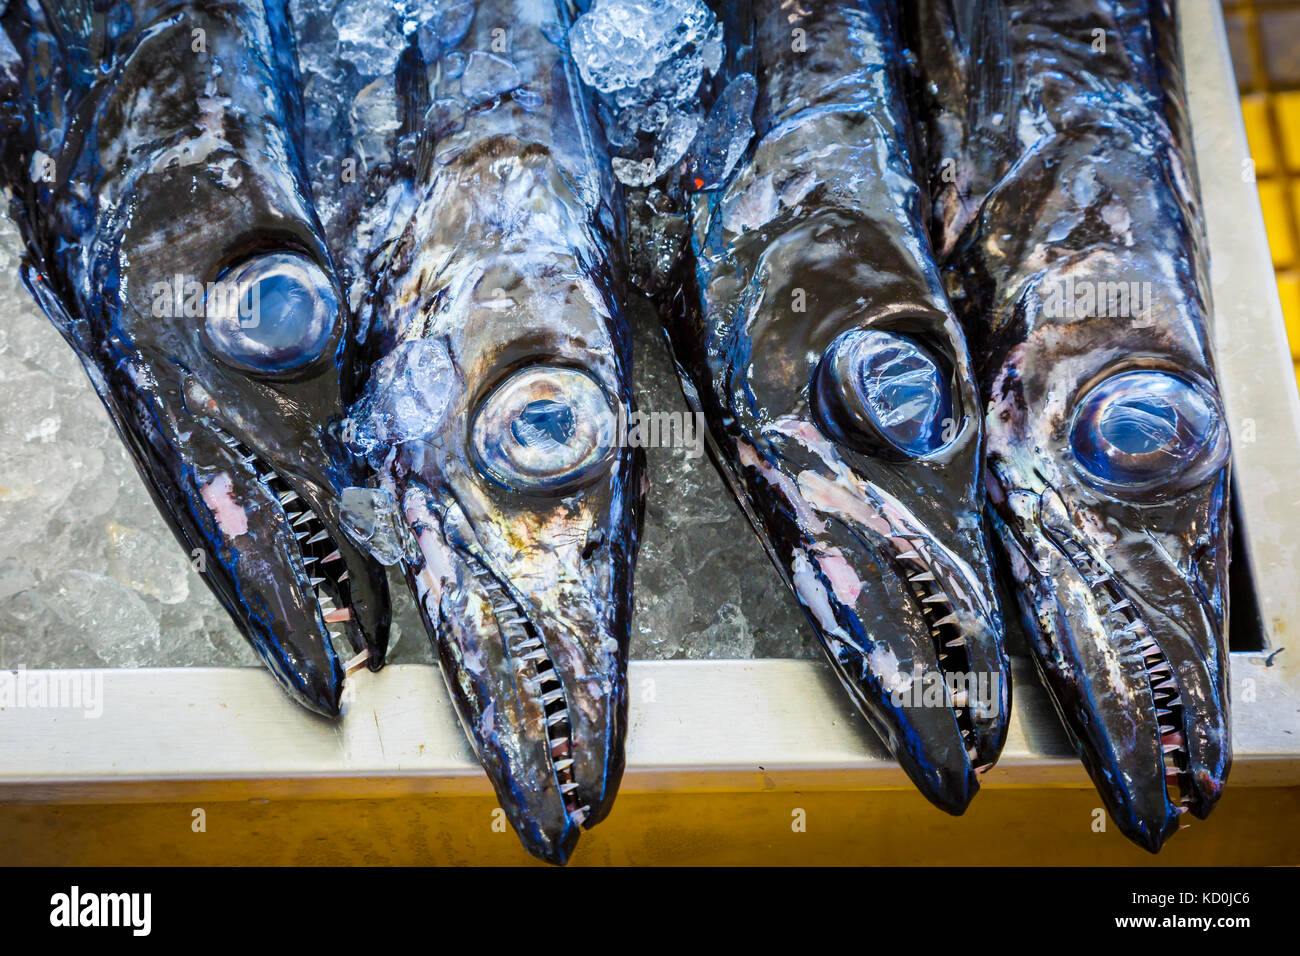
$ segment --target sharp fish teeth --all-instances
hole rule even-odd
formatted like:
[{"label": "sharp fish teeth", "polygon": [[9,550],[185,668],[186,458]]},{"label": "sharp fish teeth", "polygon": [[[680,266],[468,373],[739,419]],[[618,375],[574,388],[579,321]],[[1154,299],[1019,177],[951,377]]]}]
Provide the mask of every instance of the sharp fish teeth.
[{"label": "sharp fish teeth", "polygon": [[958,617],[955,611],[941,619],[933,622],[933,626],[937,627],[947,624],[956,624],[958,621]]},{"label": "sharp fish teeth", "polygon": [[928,571],[923,571],[909,577],[909,581],[915,583],[935,581],[935,577],[933,573],[927,570]]},{"label": "sharp fish teeth", "polygon": [[315,518],[313,513],[309,509],[303,511],[294,518],[292,522],[295,527],[299,526]]},{"label": "sharp fish teeth", "polygon": [[328,612],[324,616],[325,623],[336,623],[345,622],[351,620],[353,616],[352,612],[350,608],[342,608]]},{"label": "sharp fish teeth", "polygon": [[311,544],[328,539],[328,534],[326,531],[322,530],[307,540],[307,544]]},{"label": "sharp fish teeth", "polygon": [[336,550],[321,559],[321,563],[328,563],[342,559],[341,557],[340,551]]}]

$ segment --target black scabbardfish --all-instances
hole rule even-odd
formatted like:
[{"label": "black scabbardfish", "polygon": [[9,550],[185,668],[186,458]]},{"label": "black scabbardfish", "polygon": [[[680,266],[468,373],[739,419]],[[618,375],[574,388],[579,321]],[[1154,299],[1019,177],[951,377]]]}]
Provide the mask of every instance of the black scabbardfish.
[{"label": "black scabbardfish", "polygon": [[617,434],[632,407],[630,337],[623,315],[622,224],[618,191],[584,91],[560,40],[568,23],[567,5],[546,0],[476,4],[471,22],[459,21],[451,38],[436,33],[421,44],[430,61],[409,102],[425,104],[410,214],[397,218],[368,261],[367,309],[373,312],[377,361],[355,416],[358,441],[401,510],[417,544],[407,571],[464,728],[524,846],[546,861],[565,863],[580,833],[608,814],[623,770],[632,575],[644,488],[643,453]]},{"label": "black scabbardfish", "polygon": [[756,78],[755,143],[721,188],[693,196],[693,238],[677,301],[667,312],[671,343],[688,399],[706,415],[715,457],[781,573],[803,606],[838,676],[854,701],[923,793],[946,811],[961,814],[978,788],[978,774],[997,759],[1005,738],[1009,692],[1001,619],[984,544],[981,417],[965,343],[945,296],[925,231],[923,195],[916,184],[897,15],[892,2],[788,4],[762,0],[725,11],[733,72],[748,67]]},{"label": "black scabbardfish", "polygon": [[79,355],[158,506],[185,548],[202,561],[205,579],[284,688],[303,704],[326,715],[338,712],[343,672],[327,627],[342,622],[353,645],[378,669],[386,648],[389,612],[382,569],[354,546],[340,528],[338,491],[363,480],[364,464],[348,454],[339,431],[355,389],[353,332],[305,186],[296,141],[298,110],[287,21],[278,2],[41,2],[14,0],[3,11],[3,178],[25,246],[23,276],[34,297]]},{"label": "black scabbardfish", "polygon": [[913,26],[928,91],[927,122],[936,232],[954,304],[965,322],[984,396],[990,507],[1018,589],[1036,660],[1108,810],[1126,835],[1154,853],[1176,829],[1181,812],[1210,813],[1230,767],[1225,609],[1229,524],[1229,435],[1215,380],[1205,244],[1183,87],[1175,4],[1161,0],[966,0],[919,4]]}]

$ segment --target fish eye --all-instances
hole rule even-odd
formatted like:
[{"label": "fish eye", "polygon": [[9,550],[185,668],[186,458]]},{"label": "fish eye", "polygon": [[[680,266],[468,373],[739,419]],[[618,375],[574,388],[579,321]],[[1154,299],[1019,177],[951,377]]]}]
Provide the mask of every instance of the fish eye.
[{"label": "fish eye", "polygon": [[207,348],[225,362],[243,370],[257,373],[280,374],[304,367],[319,358],[332,341],[339,318],[339,302],[331,280],[314,261],[298,253],[280,252],[255,256],[235,266],[209,285],[205,297],[204,338]]},{"label": "fish eye", "polygon": [[1078,404],[1071,423],[1070,440],[1075,460],[1089,482],[1104,490],[1130,494],[1180,490],[1197,483],[1222,466],[1228,454],[1227,432],[1217,402],[1196,384],[1176,374],[1155,370],[1137,370],[1118,373],[1093,386]]},{"label": "fish eye", "polygon": [[575,369],[537,365],[517,372],[496,388],[481,405],[471,428],[471,442],[477,466],[487,478],[513,491],[536,496],[561,496],[590,483],[606,471],[614,455],[616,417],[604,390],[590,375]]},{"label": "fish eye", "polygon": [[951,382],[946,368],[919,342],[910,336],[880,329],[854,329],[837,336],[823,355],[814,374],[812,394],[814,410],[824,431],[834,439],[868,454],[895,459],[911,459],[932,453],[950,441],[954,415]]}]

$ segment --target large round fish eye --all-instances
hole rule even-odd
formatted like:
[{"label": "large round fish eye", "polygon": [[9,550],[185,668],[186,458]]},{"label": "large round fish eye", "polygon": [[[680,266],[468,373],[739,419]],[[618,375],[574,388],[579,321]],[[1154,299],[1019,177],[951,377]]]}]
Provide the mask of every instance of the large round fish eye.
[{"label": "large round fish eye", "polygon": [[617,419],[603,388],[588,374],[574,369],[537,365],[515,373],[491,393],[481,406],[472,424],[471,443],[478,467],[488,478],[511,490],[530,495],[561,496],[588,484],[606,471],[614,454]]},{"label": "large round fish eye", "polygon": [[822,427],[832,438],[866,453],[891,458],[914,458],[935,452],[950,440],[954,413],[950,379],[943,365],[921,344],[909,336],[879,329],[856,329],[840,334],[823,354],[813,378],[813,406]]},{"label": "large round fish eye", "polygon": [[1227,455],[1227,434],[1217,402],[1191,381],[1170,372],[1154,370],[1133,370],[1113,375],[1091,388],[1078,404],[1071,424],[1070,441],[1076,461],[1088,479],[1103,489],[1133,493],[1162,488],[1182,488],[1201,480],[1224,463]]},{"label": "large round fish eye", "polygon": [[222,360],[243,370],[273,374],[292,371],[316,361],[330,343],[339,319],[339,302],[330,279],[314,261],[298,253],[280,252],[256,256],[235,266],[208,287],[205,302],[204,340],[208,348]]}]

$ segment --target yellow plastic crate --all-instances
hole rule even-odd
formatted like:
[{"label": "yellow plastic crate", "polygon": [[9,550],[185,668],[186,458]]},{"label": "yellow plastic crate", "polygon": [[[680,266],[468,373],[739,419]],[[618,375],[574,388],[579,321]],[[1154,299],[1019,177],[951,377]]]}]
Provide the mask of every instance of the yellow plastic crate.
[{"label": "yellow plastic crate", "polygon": [[1242,109],[1251,150],[1294,363],[1300,383],[1300,0],[1294,2],[1225,0],[1223,5],[1241,97]]}]

